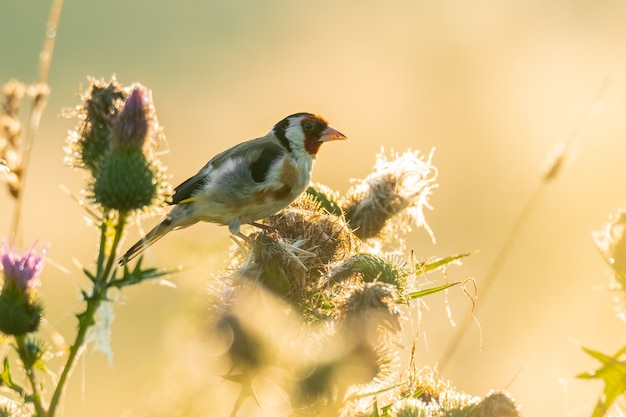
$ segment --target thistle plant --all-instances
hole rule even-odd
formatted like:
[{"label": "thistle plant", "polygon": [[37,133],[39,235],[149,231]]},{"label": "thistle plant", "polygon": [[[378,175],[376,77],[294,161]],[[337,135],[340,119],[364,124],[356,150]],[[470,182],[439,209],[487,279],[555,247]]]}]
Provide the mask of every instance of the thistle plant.
[{"label": "thistle plant", "polygon": [[[417,261],[399,255],[398,246],[407,230],[399,226],[418,225],[432,236],[422,212],[436,184],[436,169],[432,163],[432,153],[425,159],[412,150],[402,154],[378,155],[374,170],[363,180],[356,180],[345,196],[321,184],[312,184],[306,193],[284,210],[264,220],[266,228],[253,230],[243,242],[236,241],[229,267],[212,284],[210,290],[210,314],[198,327],[209,330],[179,336],[177,340],[187,340],[184,363],[203,364],[203,369],[212,370],[225,381],[239,387],[239,394],[229,410],[231,416],[242,415],[254,404],[270,415],[361,416],[521,416],[518,405],[504,392],[491,392],[483,398],[463,394],[436,377],[436,372],[416,368],[413,358],[409,364],[402,363],[398,348],[406,334],[404,326],[428,295],[460,286],[468,293],[473,284],[471,280],[432,285],[431,273],[471,255],[466,253],[447,257]],[[184,412],[159,404],[157,414],[178,415],[202,414],[226,394],[209,379],[192,379],[188,383],[165,387],[170,402],[189,404]],[[184,365],[174,362],[177,374]],[[215,362],[207,363],[207,351]],[[178,388],[181,398],[172,398]]]},{"label": "thistle plant", "polygon": [[[42,360],[46,350],[46,346],[30,335],[38,329],[42,316],[43,306],[38,294],[40,283],[39,277],[45,261],[45,248],[38,255],[33,248],[17,254],[15,247],[10,247],[4,240],[0,258],[3,269],[3,283],[0,295],[0,332],[15,339],[15,348],[32,388],[31,398],[37,415],[44,413],[42,394],[35,373],[35,369],[42,366]],[[5,371],[1,379],[2,384],[22,395],[26,396],[26,389],[14,384],[8,370],[8,361],[5,357],[4,364]]]},{"label": "thistle plant", "polygon": [[[109,290],[137,284],[144,280],[159,277],[169,272],[153,268],[143,269],[140,259],[132,270],[126,265],[121,271],[117,264],[118,248],[130,221],[137,216],[159,209],[171,195],[164,168],[155,157],[155,149],[162,136],[149,90],[140,84],[123,87],[114,78],[109,81],[90,79],[90,86],[81,98],[81,104],[66,114],[78,118],[78,124],[69,134],[66,148],[68,165],[86,172],[85,194],[89,200],[85,206],[101,233],[95,263],[82,269],[90,283],[82,292],[84,307],[77,315],[78,323],[77,331],[59,375],[53,379],[52,389],[44,390],[44,378],[41,372],[50,373],[45,364],[48,348],[46,343],[34,337],[43,314],[43,305],[37,293],[40,272],[43,268],[45,249],[39,255],[32,249],[20,254],[6,242],[1,256],[4,277],[0,301],[0,332],[16,341],[14,346],[20,364],[30,383],[29,389],[15,382],[13,368],[7,355],[4,360],[4,370],[0,375],[0,383],[8,388],[27,406],[24,412],[41,417],[51,417],[55,415],[62,400],[66,385],[78,358],[85,349],[88,333],[96,324],[98,313],[109,301]],[[48,400],[45,393],[51,393]]]}]

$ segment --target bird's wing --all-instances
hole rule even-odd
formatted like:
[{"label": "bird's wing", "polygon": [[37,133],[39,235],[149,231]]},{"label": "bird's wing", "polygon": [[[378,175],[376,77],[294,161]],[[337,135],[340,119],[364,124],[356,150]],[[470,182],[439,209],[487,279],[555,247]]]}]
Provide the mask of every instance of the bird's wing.
[{"label": "bird's wing", "polygon": [[199,189],[208,182],[212,172],[218,172],[221,166],[227,161],[235,157],[242,157],[247,165],[249,166],[252,179],[256,182],[264,182],[271,166],[272,162],[284,154],[284,148],[274,142],[269,142],[264,138],[259,138],[239,144],[220,153],[210,160],[199,172],[176,187],[171,204],[178,204],[188,202]]},{"label": "bird's wing", "polygon": [[183,182],[174,189],[174,194],[170,203],[171,204],[178,204],[185,200],[190,198],[206,181],[206,177],[202,171],[197,173],[197,174]]}]

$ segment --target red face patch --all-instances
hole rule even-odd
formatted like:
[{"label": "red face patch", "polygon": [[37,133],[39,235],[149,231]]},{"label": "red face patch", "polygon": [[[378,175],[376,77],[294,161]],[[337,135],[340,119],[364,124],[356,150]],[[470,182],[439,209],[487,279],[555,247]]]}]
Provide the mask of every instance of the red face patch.
[{"label": "red face patch", "polygon": [[304,141],[305,148],[308,153],[312,155],[316,155],[323,141],[322,137],[328,125],[327,121],[321,117],[313,115],[302,118],[301,124],[302,130],[305,138]]}]

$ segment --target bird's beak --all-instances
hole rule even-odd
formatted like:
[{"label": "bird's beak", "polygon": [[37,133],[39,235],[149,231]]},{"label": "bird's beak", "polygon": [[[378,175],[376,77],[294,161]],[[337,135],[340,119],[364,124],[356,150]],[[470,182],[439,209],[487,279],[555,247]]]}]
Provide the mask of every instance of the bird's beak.
[{"label": "bird's beak", "polygon": [[327,126],[327,128],[323,131],[319,141],[321,142],[325,142],[337,140],[344,140],[348,138],[345,135],[340,132],[329,126]]}]

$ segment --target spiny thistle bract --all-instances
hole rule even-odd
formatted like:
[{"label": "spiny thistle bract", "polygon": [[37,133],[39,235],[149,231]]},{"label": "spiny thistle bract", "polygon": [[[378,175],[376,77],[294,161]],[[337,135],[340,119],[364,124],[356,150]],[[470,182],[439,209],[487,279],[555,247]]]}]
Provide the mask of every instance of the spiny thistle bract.
[{"label": "spiny thistle bract", "polygon": [[162,136],[150,94],[146,88],[138,83],[124,89],[114,78],[107,83],[101,80],[90,79],[90,87],[82,97],[82,104],[69,114],[79,119],[79,125],[69,134],[66,147],[67,155],[66,160],[69,165],[87,170],[91,177],[88,184],[88,193],[98,205],[104,209],[130,213],[144,212],[161,206],[171,196],[171,188],[167,182],[164,168],[154,156],[156,147]]},{"label": "spiny thistle bract", "polygon": [[43,305],[38,296],[28,295],[14,288],[6,288],[0,294],[0,332],[9,335],[22,335],[36,331],[40,323],[43,311]]},{"label": "spiny thistle bract", "polygon": [[359,281],[372,282],[376,281],[395,285],[400,292],[406,287],[406,279],[411,273],[405,262],[401,262],[391,257],[384,258],[370,253],[359,253],[329,266],[327,277],[329,284],[341,282],[358,277]]},{"label": "spiny thistle bract", "polygon": [[154,177],[154,173],[145,155],[138,150],[113,150],[105,161],[94,184],[94,200],[105,208],[121,211],[127,211],[140,210],[151,205],[152,201],[156,198],[157,185]]}]

